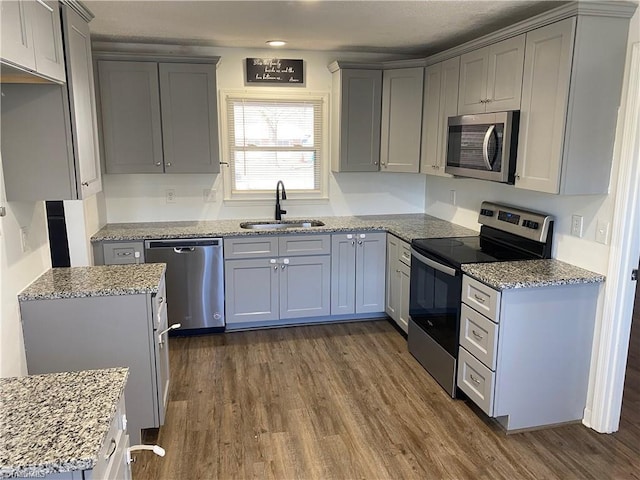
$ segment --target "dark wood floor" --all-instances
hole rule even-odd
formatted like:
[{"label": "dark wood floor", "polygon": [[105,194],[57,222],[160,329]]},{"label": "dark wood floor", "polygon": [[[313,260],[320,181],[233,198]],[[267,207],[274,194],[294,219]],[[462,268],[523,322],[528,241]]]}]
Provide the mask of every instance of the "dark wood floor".
[{"label": "dark wood floor", "polygon": [[147,453],[138,454],[133,471],[134,480],[155,479],[475,479],[640,479],[640,325],[637,300],[620,432],[610,435],[599,434],[579,424],[509,436],[467,403],[449,398],[407,351],[405,339],[386,321],[377,321],[277,329],[199,337],[171,339],[172,382],[166,425],[145,440],[156,441],[168,451],[163,459]]}]

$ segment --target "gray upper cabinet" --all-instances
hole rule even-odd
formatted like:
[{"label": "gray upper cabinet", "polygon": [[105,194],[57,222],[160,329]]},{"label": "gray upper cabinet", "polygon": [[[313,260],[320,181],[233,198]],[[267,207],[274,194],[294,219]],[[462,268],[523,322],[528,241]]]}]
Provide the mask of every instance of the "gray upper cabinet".
[{"label": "gray upper cabinet", "polygon": [[515,187],[550,193],[571,194],[608,194],[617,118],[623,78],[628,28],[628,18],[580,15],[526,33],[526,48]]},{"label": "gray upper cabinet", "polygon": [[160,62],[145,59],[145,61],[117,60],[98,60],[103,145],[106,173],[219,173],[219,146],[217,116],[216,75],[215,59],[212,63]]},{"label": "gray upper cabinet", "polygon": [[524,56],[525,35],[523,34],[471,52],[462,55],[460,59],[460,76],[458,110],[458,115],[520,109]]},{"label": "gray upper cabinet", "polygon": [[160,173],[164,171],[158,73],[157,63],[150,62],[98,61],[98,65],[102,126],[102,135],[106,173]]},{"label": "gray upper cabinet", "polygon": [[447,141],[447,127],[448,117],[457,115],[459,70],[460,58],[456,57],[430,66],[425,69],[423,117],[421,158],[420,171],[426,174],[450,177],[451,175],[445,173]]},{"label": "gray upper cabinet", "polygon": [[25,70],[58,82],[65,82],[65,64],[62,41],[60,13],[60,7],[58,1],[30,0],[18,0],[0,2],[1,14],[1,41],[0,54],[3,64]]},{"label": "gray upper cabinet", "polygon": [[400,172],[415,173],[419,172],[421,140],[424,68],[420,67],[385,70],[383,76],[380,165],[383,172]]},{"label": "gray upper cabinet", "polygon": [[332,88],[332,124],[331,169],[335,172],[370,172],[379,170],[380,152],[380,137],[382,94],[382,70],[352,69],[345,68],[333,71]]},{"label": "gray upper cabinet", "polygon": [[65,5],[62,11],[64,30],[66,64],[68,83],[64,85],[52,84],[2,83],[2,153],[7,199],[11,201],[68,200],[86,198],[100,191],[102,187],[99,164],[94,87],[89,32],[87,21],[91,17],[82,17],[76,11]]},{"label": "gray upper cabinet", "polygon": [[83,199],[93,195],[102,190],[101,175],[97,129],[97,117],[90,34],[88,23],[76,12],[65,5],[62,10],[68,86],[69,102],[70,106],[72,135],[76,160],[76,174],[78,186],[78,196]]}]

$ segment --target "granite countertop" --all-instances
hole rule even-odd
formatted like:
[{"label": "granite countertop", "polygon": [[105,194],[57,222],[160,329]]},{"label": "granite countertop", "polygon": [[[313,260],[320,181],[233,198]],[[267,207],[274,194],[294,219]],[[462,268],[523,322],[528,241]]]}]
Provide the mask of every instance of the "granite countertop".
[{"label": "granite countertop", "polygon": [[21,292],[18,295],[18,301],[24,301],[46,299],[92,297],[157,293],[161,278],[165,271],[166,264],[155,263],[143,264],[60,268],[51,269],[43,274]]},{"label": "granite countertop", "polygon": [[[278,235],[294,233],[327,233],[360,230],[380,230],[389,232],[408,242],[417,238],[436,238],[443,237],[476,236],[478,232],[426,214],[391,214],[381,215],[318,217],[313,219],[322,221],[325,225],[321,227],[297,228],[282,230],[252,230],[239,228],[240,223],[246,221],[261,221],[246,219],[199,221],[133,223],[118,223],[106,225],[91,238],[92,242],[154,239],[239,236],[246,235]],[[283,221],[301,221],[306,219],[287,218]]]},{"label": "granite countertop", "polygon": [[0,378],[0,478],[39,477],[55,473],[91,469],[97,462],[100,449],[104,442],[125,386],[128,374],[128,368],[107,369],[60,373],[9,378]]},{"label": "granite countertop", "polygon": [[566,285],[604,282],[604,276],[555,259],[543,259],[539,260],[528,260],[490,263],[462,264],[462,272],[499,291],[510,289]]}]

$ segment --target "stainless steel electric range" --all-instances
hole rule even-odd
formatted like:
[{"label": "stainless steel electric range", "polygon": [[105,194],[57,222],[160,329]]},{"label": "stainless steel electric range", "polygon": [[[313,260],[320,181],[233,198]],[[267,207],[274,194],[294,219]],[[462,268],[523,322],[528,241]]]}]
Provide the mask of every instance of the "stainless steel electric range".
[{"label": "stainless steel electric range", "polygon": [[487,202],[482,202],[478,222],[482,225],[479,236],[443,238],[415,239],[411,245],[410,306],[409,310],[408,345],[409,351],[452,397],[456,397],[456,374],[459,340],[462,277],[461,264],[548,258],[552,256],[553,216],[516,207]]}]

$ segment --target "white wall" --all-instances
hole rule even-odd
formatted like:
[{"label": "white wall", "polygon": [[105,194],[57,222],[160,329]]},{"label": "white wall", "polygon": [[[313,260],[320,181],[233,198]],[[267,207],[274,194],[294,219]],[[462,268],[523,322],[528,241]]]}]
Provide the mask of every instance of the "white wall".
[{"label": "white wall", "polygon": [[[107,175],[103,177],[108,222],[162,221],[231,218],[270,218],[273,214],[273,202],[253,203],[248,205],[224,204],[222,200],[222,175],[178,175],[158,174],[154,175]],[[289,216],[337,215],[423,212],[425,178],[421,175],[366,173],[330,174],[329,187],[329,201],[300,202],[290,199],[284,203]],[[218,89],[244,89],[243,68],[245,58],[278,56],[282,58],[302,58],[305,62],[306,87],[247,87],[251,92],[268,91],[281,92],[285,89],[331,92],[331,77],[326,65],[337,59],[365,61],[386,60],[393,57],[372,54],[274,50],[256,50],[202,47],[179,47],[178,52],[185,54],[204,53],[221,57],[217,72]],[[216,189],[216,202],[204,203],[203,190]],[[175,188],[176,202],[168,205],[165,200],[166,188]],[[129,51],[148,51],[151,47],[143,45],[128,45],[123,48]],[[155,52],[174,51],[171,47],[152,47]],[[93,47],[97,50],[103,49],[108,44],[94,43]]]},{"label": "white wall", "polygon": [[[51,267],[44,202],[6,202],[3,185],[1,158],[0,160],[0,204],[7,207],[7,215],[0,218],[0,367],[0,377],[18,376],[27,374],[17,294],[34,280],[42,273]],[[23,246],[21,229],[26,229],[26,247],[23,252]]]},{"label": "white wall", "polygon": [[93,265],[93,254],[90,240],[91,236],[107,223],[106,218],[105,202],[103,192],[99,193],[84,200],[74,200],[64,201],[65,219],[70,257],[70,262],[72,267]]}]

